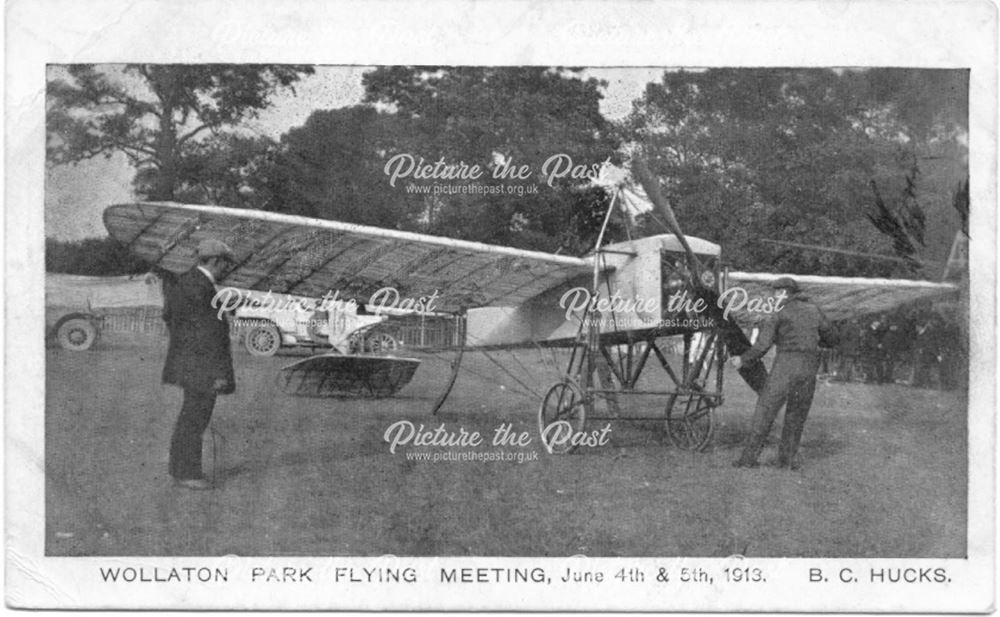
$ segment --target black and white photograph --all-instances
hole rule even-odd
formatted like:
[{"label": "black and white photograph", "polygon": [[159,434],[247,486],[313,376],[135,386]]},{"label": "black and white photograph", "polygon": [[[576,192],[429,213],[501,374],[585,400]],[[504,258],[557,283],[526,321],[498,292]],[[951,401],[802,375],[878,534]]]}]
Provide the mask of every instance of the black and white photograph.
[{"label": "black and white photograph", "polygon": [[[688,47],[654,53],[640,44],[679,30],[595,6],[594,16],[503,4],[476,9],[453,1],[431,53],[348,35],[352,3],[255,4],[245,21],[216,3],[151,3],[127,30],[108,1],[90,20],[110,26],[90,40],[79,27],[65,45],[33,43],[38,54],[8,81],[8,121],[25,123],[7,142],[7,604],[35,608],[784,611],[989,611],[994,604],[996,104],[996,14],[988,3],[955,3],[956,19],[926,24],[944,8],[873,2],[831,13],[801,2],[802,27],[824,39],[873,12],[956,46],[949,60],[923,49],[905,63],[907,38],[897,35],[868,57],[812,51],[819,61],[777,47],[759,60],[711,48],[725,38],[692,3],[644,6],[651,16],[679,10]],[[516,44],[499,54],[459,27],[460,15],[510,26]],[[770,6],[739,47],[772,35],[802,44]],[[532,48],[542,25],[563,19],[572,49]],[[193,16],[195,47],[184,52],[169,41]],[[968,23],[983,24],[970,43],[951,39]],[[38,16],[22,3],[12,18],[26,27]],[[402,7],[385,30],[407,33]],[[868,23],[856,36],[872,41],[879,29]],[[755,15],[749,2],[725,21]],[[635,35],[626,53],[610,47]]]}]

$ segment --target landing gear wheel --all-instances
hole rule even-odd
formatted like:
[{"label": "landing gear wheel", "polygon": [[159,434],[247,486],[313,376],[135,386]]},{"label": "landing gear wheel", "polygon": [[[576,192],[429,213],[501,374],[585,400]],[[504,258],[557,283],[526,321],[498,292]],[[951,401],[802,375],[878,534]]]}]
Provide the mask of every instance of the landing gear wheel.
[{"label": "landing gear wheel", "polygon": [[97,329],[90,320],[82,318],[73,318],[65,321],[60,325],[57,331],[56,336],[58,342],[63,349],[74,351],[84,351],[90,348],[97,338]]},{"label": "landing gear wheel", "polygon": [[[570,452],[576,448],[567,434],[570,428],[574,434],[583,430],[586,420],[586,409],[589,404],[579,386],[570,381],[562,381],[551,386],[546,393],[539,409],[538,417],[539,429],[543,443],[550,454],[561,454]],[[556,422],[567,423],[559,427],[549,427]]]},{"label": "landing gear wheel", "polygon": [[714,398],[695,393],[696,394],[674,394],[669,397],[666,410],[666,429],[673,444],[679,448],[692,451],[702,451],[711,440],[714,430],[713,410],[716,405]]},{"label": "landing gear wheel", "polygon": [[259,357],[267,357],[275,355],[281,344],[281,336],[277,327],[272,324],[266,325],[255,325],[246,333],[244,341],[245,347],[251,355]]}]

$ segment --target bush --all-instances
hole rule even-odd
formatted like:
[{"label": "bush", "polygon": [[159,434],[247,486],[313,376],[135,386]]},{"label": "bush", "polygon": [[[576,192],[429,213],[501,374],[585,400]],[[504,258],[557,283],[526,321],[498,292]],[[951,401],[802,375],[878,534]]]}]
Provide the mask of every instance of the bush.
[{"label": "bush", "polygon": [[103,238],[90,238],[74,241],[64,241],[46,237],[45,267],[47,272],[95,276],[112,276],[144,273],[151,269],[151,265],[137,257],[111,236]]}]

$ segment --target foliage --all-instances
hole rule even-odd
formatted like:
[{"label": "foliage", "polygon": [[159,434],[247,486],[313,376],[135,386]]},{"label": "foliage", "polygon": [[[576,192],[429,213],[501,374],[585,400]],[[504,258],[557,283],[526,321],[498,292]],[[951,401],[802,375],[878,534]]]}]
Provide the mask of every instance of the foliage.
[{"label": "foliage", "polygon": [[371,106],[354,106],[345,108],[313,112],[302,126],[293,128],[282,136],[280,153],[276,155],[271,173],[270,190],[275,197],[270,209],[292,214],[391,228],[414,229],[423,206],[421,198],[390,188],[383,170],[386,156],[405,136],[410,128],[407,122],[397,116],[379,113]]},{"label": "foliage", "polygon": [[150,271],[150,265],[137,257],[123,245],[111,237],[91,238],[75,241],[62,241],[52,238],[46,238],[45,265],[46,272],[94,276],[111,276],[142,273]]},{"label": "foliage", "polygon": [[233,65],[211,64],[189,65],[131,64],[116,70],[99,69],[92,65],[79,64],[65,67],[65,75],[70,79],[56,78],[49,82],[47,94],[48,159],[52,164],[72,163],[101,155],[109,157],[116,152],[123,152],[144,177],[139,185],[149,199],[172,200],[179,185],[190,180],[182,176],[185,155],[197,153],[196,137],[206,131],[213,132],[253,117],[268,104],[271,95],[281,88],[289,88],[303,76],[314,73],[312,67],[301,65]]},{"label": "foliage", "polygon": [[[247,136],[220,132],[202,140],[194,141],[184,147],[178,162],[173,199],[182,203],[219,205],[229,207],[271,209],[275,199],[272,180],[279,147],[272,139],[262,136]],[[138,169],[133,182],[136,192],[141,195],[152,195],[156,190],[156,184],[161,175],[155,167]]]},{"label": "foliage", "polygon": [[[256,208],[577,255],[592,248],[610,197],[584,175],[550,178],[541,174],[546,159],[560,153],[585,170],[619,158],[621,143],[638,143],[686,232],[724,245],[729,263],[738,268],[798,273],[879,276],[936,274],[926,266],[950,246],[956,229],[967,231],[968,71],[932,70],[720,69],[664,72],[661,82],[649,84],[628,119],[615,127],[599,113],[603,82],[583,77],[578,69],[534,67],[381,67],[364,74],[365,104],[317,112],[276,141],[230,131],[268,105],[272,95],[314,71],[308,66],[258,65],[131,65],[116,67],[73,66],[53,68],[48,93],[48,161],[57,165],[123,151],[137,169],[134,186],[143,197]],[[400,153],[433,163],[478,165],[487,172],[480,180],[407,178],[390,187],[385,163]],[[443,195],[409,190],[450,184],[532,190]],[[528,179],[495,181],[490,172],[507,162],[531,170]],[[765,243],[767,239],[828,247],[858,253],[854,256]],[[651,214],[640,219],[640,233],[663,233]],[[622,240],[623,229],[613,226],[606,240]]]},{"label": "foliage", "polygon": [[[954,142],[962,127],[950,124],[951,133],[928,120],[932,103],[901,108],[880,83],[886,73],[793,69],[714,69],[700,72],[665,72],[661,82],[650,84],[623,127],[628,138],[641,144],[666,196],[676,204],[677,215],[684,231],[723,244],[734,267],[798,273],[883,276],[910,273],[910,265],[889,259],[877,260],[827,252],[785,248],[761,241],[767,239],[823,246],[863,253],[883,253],[891,246],[866,216],[882,208],[913,234],[922,226],[915,161],[926,153],[933,140]],[[913,88],[920,75],[904,79],[894,70],[887,74]],[[873,180],[881,190],[874,200],[870,188]],[[662,232],[646,222],[647,232]]]},{"label": "foliage", "polygon": [[876,211],[866,215],[876,229],[891,239],[894,253],[904,259],[912,270],[919,270],[919,263],[913,257],[920,246],[925,246],[924,238],[926,218],[916,199],[916,176],[920,173],[915,164],[910,173],[905,176],[906,185],[903,191],[903,199],[895,211],[887,205],[879,191],[875,179],[870,182],[874,194]]},{"label": "foliage", "polygon": [[[565,154],[574,165],[589,168],[613,156],[618,144],[612,127],[599,112],[602,81],[581,78],[577,69],[533,67],[381,67],[364,75],[367,102],[387,107],[405,127],[388,147],[385,154],[408,153],[432,163],[442,159],[448,164],[478,165],[487,172],[481,183],[500,187],[535,186],[539,192],[474,194],[425,199],[423,220],[427,233],[443,233],[467,239],[535,249],[577,252],[591,248],[609,198],[602,190],[591,188],[589,178],[565,177],[551,180],[541,174],[544,162],[555,154]],[[527,166],[532,172],[525,180],[493,180],[489,175],[505,161],[516,167]],[[396,196],[403,191],[397,184]]]},{"label": "foliage", "polygon": [[968,105],[969,71],[950,69],[918,69],[874,68],[868,70],[846,74],[858,94],[858,98],[872,106],[884,106],[889,108],[906,128],[908,134],[916,144],[942,143],[955,140],[968,133]]}]

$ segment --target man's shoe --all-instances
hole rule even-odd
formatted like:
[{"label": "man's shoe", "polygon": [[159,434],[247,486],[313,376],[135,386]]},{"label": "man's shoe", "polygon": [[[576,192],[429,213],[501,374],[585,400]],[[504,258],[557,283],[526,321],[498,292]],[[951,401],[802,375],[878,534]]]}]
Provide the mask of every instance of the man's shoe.
[{"label": "man's shoe", "polygon": [[203,479],[175,479],[175,483],[177,486],[193,490],[209,490],[213,489],[212,484]]}]

